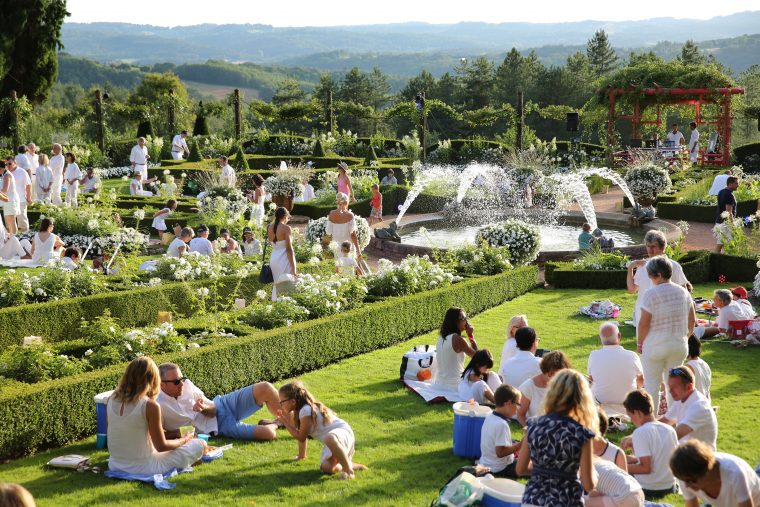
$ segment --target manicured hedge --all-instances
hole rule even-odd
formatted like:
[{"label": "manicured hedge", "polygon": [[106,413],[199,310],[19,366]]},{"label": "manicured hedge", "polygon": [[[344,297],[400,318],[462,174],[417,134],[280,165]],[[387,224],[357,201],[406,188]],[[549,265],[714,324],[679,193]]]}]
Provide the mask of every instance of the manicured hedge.
[{"label": "manicured hedge", "polygon": [[[407,189],[400,185],[389,185],[385,186],[381,186],[381,193],[383,196],[383,214],[391,214],[397,212],[397,206],[403,202],[406,196]],[[292,214],[304,216],[315,219],[327,216],[331,210],[337,209],[335,204],[317,204],[307,202],[303,203],[294,203]],[[368,218],[370,213],[370,199],[365,199],[350,204],[349,207],[356,215]]]},{"label": "manicured hedge", "polygon": [[[677,220],[683,220],[706,223],[714,223],[717,208],[715,205],[703,206],[685,204],[669,202],[658,202],[657,207],[657,214],[658,218]],[[757,209],[757,200],[750,201],[740,201],[737,205],[737,216],[746,216],[754,213]]]},{"label": "manicured hedge", "polygon": [[[526,266],[495,276],[469,279],[449,287],[404,297],[392,298],[337,315],[268,331],[263,331],[244,337],[221,340],[216,344],[175,355],[167,355],[154,358],[159,362],[171,360],[179,364],[186,375],[210,397],[263,380],[273,381],[323,367],[338,360],[390,345],[438,327],[447,308],[458,305],[473,314],[495,306],[535,288],[537,266]],[[94,395],[114,388],[124,369],[124,364],[80,375],[32,385],[10,385],[0,393],[0,460],[32,453],[39,449],[60,446],[93,433],[95,429]]]},{"label": "manicured hedge", "polygon": [[33,335],[43,336],[46,340],[55,341],[70,339],[79,327],[82,319],[89,320],[101,315],[107,309],[126,326],[137,327],[156,323],[158,311],[171,311],[178,315],[187,316],[196,304],[196,289],[206,287],[212,291],[211,300],[216,296],[228,301],[235,297],[239,297],[251,300],[258,289],[262,288],[256,277],[242,278],[235,276],[227,276],[212,282],[206,280],[166,283],[152,287],[143,287],[127,291],[120,291],[45,303],[25,305],[0,309],[0,349],[19,343],[24,336]]},{"label": "manicured hedge", "polygon": [[753,280],[758,272],[757,262],[759,261],[757,257],[753,259],[742,257],[720,254],[712,254],[710,261],[711,280],[716,281],[720,275],[724,275],[728,281],[739,282],[744,282]]},{"label": "manicured hedge", "polygon": [[[703,283],[717,278],[718,274],[717,267],[723,268],[734,277],[727,276],[729,280],[742,281],[753,280],[757,269],[754,260],[737,257],[715,254],[702,250],[689,252],[679,260],[687,279],[693,283]],[[589,288],[598,289],[617,288],[626,289],[626,270],[613,270],[609,271],[595,270],[581,271],[572,269],[573,262],[552,262],[545,263],[545,281],[556,288]]]}]

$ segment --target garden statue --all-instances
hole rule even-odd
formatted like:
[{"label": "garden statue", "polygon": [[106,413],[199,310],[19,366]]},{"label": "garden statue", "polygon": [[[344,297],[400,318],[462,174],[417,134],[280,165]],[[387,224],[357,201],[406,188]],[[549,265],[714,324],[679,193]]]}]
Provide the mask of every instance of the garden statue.
[{"label": "garden statue", "polygon": [[376,228],[374,232],[376,238],[385,240],[389,240],[394,241],[400,243],[401,239],[397,232],[397,225],[394,221],[386,228]]}]

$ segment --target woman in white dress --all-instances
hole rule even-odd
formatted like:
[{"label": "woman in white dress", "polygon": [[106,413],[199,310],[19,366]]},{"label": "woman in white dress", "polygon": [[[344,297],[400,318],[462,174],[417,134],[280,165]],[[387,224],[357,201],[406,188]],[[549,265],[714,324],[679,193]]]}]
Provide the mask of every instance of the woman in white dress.
[{"label": "woman in white dress", "polygon": [[330,212],[326,226],[326,234],[331,236],[331,241],[341,245],[346,241],[350,242],[354,249],[354,253],[359,260],[363,257],[358,243],[357,230],[354,214],[348,208],[349,197],[345,194],[340,192],[336,195],[337,209]]},{"label": "woman in white dress", "polygon": [[5,159],[5,169],[2,179],[2,195],[0,198],[3,202],[3,214],[7,232],[11,235],[15,235],[17,231],[16,216],[21,215],[21,210],[20,199],[16,188],[15,179],[11,171],[16,170],[16,163],[14,157],[9,157]]},{"label": "woman in white dress", "polygon": [[272,251],[270,261],[270,265],[273,276],[272,301],[276,301],[278,297],[278,291],[282,294],[294,281],[297,275],[296,262],[292,244],[291,227],[287,225],[290,215],[287,209],[283,207],[278,207],[275,212],[274,222],[268,226],[267,231],[268,238],[272,245]]},{"label": "woman in white dress", "polygon": [[[457,307],[452,307],[447,311],[440,329],[436,350],[436,359],[437,367],[435,376],[432,383],[440,389],[457,393],[464,369],[464,356],[472,357],[478,349],[473,337],[473,328],[469,323],[466,315],[462,309]],[[463,334],[467,334],[469,339],[464,339]]]},{"label": "woman in white dress", "polygon": [[181,470],[199,460],[207,449],[206,443],[202,440],[194,438],[194,433],[188,433],[183,438],[167,440],[162,426],[161,407],[156,398],[160,392],[160,373],[154,361],[150,357],[144,356],[135,359],[129,364],[117,388],[107,402],[107,436],[110,470],[142,475],[165,474],[175,469]]},{"label": "woman in white dress", "polygon": [[57,235],[53,234],[54,223],[51,218],[46,217],[41,220],[39,232],[36,233],[32,241],[32,247],[31,252],[33,264],[45,265],[50,261],[60,256],[61,250],[64,244]]},{"label": "woman in white dress", "polygon": [[67,164],[64,174],[64,181],[66,192],[65,203],[74,207],[78,207],[78,197],[80,180],[81,180],[83,176],[79,167],[76,163],[76,157],[72,152],[68,152],[65,157]]},{"label": "woman in white dress", "polygon": [[527,380],[517,387],[521,394],[520,406],[516,415],[518,420],[524,428],[527,423],[527,419],[536,416],[544,415],[544,399],[548,391],[548,386],[551,379],[555,374],[564,369],[571,368],[570,362],[565,354],[560,351],[551,351],[543,356],[540,363],[541,373]]},{"label": "woman in white dress", "polygon": [[263,186],[264,180],[259,174],[254,174],[252,178],[254,185],[254,189],[252,195],[249,197],[253,204],[251,212],[251,218],[254,223],[259,226],[262,225],[265,215],[265,208],[264,204],[265,198],[265,190]]},{"label": "woman in white dress", "polygon": [[50,201],[50,194],[53,182],[53,174],[49,166],[49,159],[47,155],[41,154],[38,158],[38,166],[36,170],[35,191],[37,201],[49,203]]}]

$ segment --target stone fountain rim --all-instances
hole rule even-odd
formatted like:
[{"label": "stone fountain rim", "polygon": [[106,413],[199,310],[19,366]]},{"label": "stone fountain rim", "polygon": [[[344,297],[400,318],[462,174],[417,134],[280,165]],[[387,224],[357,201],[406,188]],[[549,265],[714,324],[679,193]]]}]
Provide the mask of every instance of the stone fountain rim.
[{"label": "stone fountain rim", "polygon": [[[381,255],[386,252],[394,256],[419,255],[417,256],[429,255],[436,249],[432,248],[395,242],[376,238],[372,233],[369,247]],[[669,243],[677,240],[680,234],[680,230],[677,226],[656,218],[640,226],[647,232],[651,230],[662,230]],[[630,215],[618,213],[609,213],[601,212],[596,214],[598,223],[608,225],[630,227]],[[403,217],[398,230],[402,231],[404,226],[409,225],[444,220],[445,216],[440,213],[428,213]],[[581,254],[578,250],[565,250],[563,251],[541,251],[537,260],[540,263],[556,260],[568,260],[576,258]],[[615,250],[635,258],[646,256],[646,247],[642,244],[615,248]],[[565,211],[559,217],[582,223],[585,222],[585,216],[579,211]],[[388,227],[396,219],[389,219],[372,226],[371,230]],[[542,210],[523,210],[531,214],[540,214]]]}]

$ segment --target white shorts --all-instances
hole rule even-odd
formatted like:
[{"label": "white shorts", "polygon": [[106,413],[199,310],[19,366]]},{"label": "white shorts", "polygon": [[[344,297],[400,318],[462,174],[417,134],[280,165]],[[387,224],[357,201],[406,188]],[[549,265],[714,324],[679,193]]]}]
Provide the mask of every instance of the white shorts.
[{"label": "white shorts", "polygon": [[[355,451],[355,437],[351,428],[348,425],[336,428],[328,432],[328,435],[333,435],[340,444],[346,449],[348,460],[351,461]],[[332,452],[324,443],[321,455],[320,462],[324,463],[332,457]]]}]

